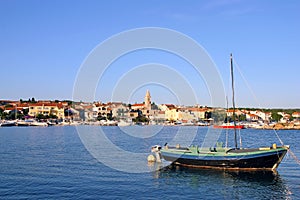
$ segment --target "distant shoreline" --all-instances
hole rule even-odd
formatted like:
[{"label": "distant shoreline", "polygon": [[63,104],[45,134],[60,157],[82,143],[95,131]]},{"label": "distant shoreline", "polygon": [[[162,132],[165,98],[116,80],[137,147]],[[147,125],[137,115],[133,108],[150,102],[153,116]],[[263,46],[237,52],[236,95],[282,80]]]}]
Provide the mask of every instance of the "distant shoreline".
[{"label": "distant shoreline", "polygon": [[[7,125],[3,125],[5,121],[0,121],[0,128],[3,128],[8,127],[6,128],[14,127],[50,127],[54,126],[58,127],[69,126],[102,126],[100,127],[109,126],[114,126],[125,127],[121,125],[118,125],[118,122],[112,121],[114,122],[107,122],[106,124],[102,124],[99,122],[66,122],[58,124],[44,124],[46,123],[40,124],[33,124],[21,125],[17,123],[22,123],[24,122],[20,120],[18,121],[9,121]],[[300,125],[296,125],[288,123],[284,124],[280,123],[278,123],[274,125],[265,125],[258,127],[248,127],[244,129],[270,130],[300,130]],[[126,125],[129,126],[162,126],[171,127],[169,126],[178,127],[193,126],[193,127],[197,126],[198,127],[211,127],[212,129],[212,125],[206,125],[206,126],[194,124],[187,125],[175,124],[166,124],[160,123],[162,124],[136,124]]]}]

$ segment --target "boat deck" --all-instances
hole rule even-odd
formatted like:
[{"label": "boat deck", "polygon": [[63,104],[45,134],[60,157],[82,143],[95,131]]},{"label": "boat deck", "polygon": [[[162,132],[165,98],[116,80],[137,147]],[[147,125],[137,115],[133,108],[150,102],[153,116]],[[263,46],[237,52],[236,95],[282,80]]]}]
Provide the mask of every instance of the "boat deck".
[{"label": "boat deck", "polygon": [[249,149],[231,149],[226,152],[229,153],[229,152],[232,153],[244,153],[255,152],[261,150],[258,148],[253,148]]},{"label": "boat deck", "polygon": [[[226,153],[224,154],[233,153],[238,154],[245,153],[249,153],[261,151],[268,151],[273,149],[275,148],[271,147],[253,148],[241,148],[243,149],[237,148],[239,149],[233,148],[216,147],[206,148],[201,148],[197,146],[183,147],[172,147],[168,146],[165,150],[175,152],[189,153],[202,154],[207,154]],[[274,149],[278,148],[283,148],[281,147],[277,147]]]}]

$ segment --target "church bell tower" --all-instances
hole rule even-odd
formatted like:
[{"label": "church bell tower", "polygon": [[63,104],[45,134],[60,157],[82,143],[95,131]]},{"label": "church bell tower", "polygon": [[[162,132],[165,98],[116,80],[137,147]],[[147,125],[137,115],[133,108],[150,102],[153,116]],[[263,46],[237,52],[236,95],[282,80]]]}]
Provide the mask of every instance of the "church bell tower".
[{"label": "church bell tower", "polygon": [[147,90],[145,97],[145,102],[144,100],[145,104],[145,107],[147,110],[151,110],[151,98],[149,90]]}]

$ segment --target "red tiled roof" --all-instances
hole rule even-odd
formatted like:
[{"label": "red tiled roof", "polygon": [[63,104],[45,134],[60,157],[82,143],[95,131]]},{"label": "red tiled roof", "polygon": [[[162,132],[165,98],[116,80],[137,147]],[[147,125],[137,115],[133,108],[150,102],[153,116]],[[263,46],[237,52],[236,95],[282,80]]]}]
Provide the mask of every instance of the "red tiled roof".
[{"label": "red tiled roof", "polygon": [[175,107],[175,105],[171,104],[163,104],[169,108],[170,107]]},{"label": "red tiled roof", "polygon": [[130,105],[134,107],[137,106],[144,106],[145,104],[140,103],[142,104],[136,104]]},{"label": "red tiled roof", "polygon": [[106,105],[108,104],[101,103],[97,103],[93,104],[97,107],[103,106],[102,107],[108,106]]},{"label": "red tiled roof", "polygon": [[24,110],[21,108],[16,107],[18,108],[15,107],[6,107],[5,110],[7,110],[11,111],[17,109],[19,111]]},{"label": "red tiled roof", "polygon": [[124,103],[120,102],[108,102],[107,105],[122,105]]},{"label": "red tiled roof", "polygon": [[61,109],[62,107],[63,109],[63,105],[60,103],[45,103],[39,102],[37,103],[33,103],[29,105],[30,107],[34,106],[32,107],[40,106],[55,107],[57,107]]},{"label": "red tiled roof", "polygon": [[29,107],[29,104],[27,103],[21,103],[16,105],[18,106],[16,107],[22,107],[20,108],[25,107]]},{"label": "red tiled roof", "polygon": [[91,105],[82,105],[82,108],[85,109],[90,109],[94,107]]}]

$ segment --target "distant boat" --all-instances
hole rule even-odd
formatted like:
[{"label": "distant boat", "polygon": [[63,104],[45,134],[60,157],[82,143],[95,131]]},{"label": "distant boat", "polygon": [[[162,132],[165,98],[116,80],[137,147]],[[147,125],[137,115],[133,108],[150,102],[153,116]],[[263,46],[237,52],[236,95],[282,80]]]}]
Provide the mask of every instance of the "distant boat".
[{"label": "distant boat", "polygon": [[194,126],[196,124],[194,123],[189,121],[187,122],[183,122],[182,121],[181,126]]},{"label": "distant boat", "polygon": [[226,129],[244,129],[245,127],[245,126],[241,124],[228,123],[224,123],[220,125],[214,125],[213,128]]},{"label": "distant boat", "polygon": [[130,126],[133,124],[131,122],[123,121],[125,120],[121,120],[116,124],[119,126]]},{"label": "distant boat", "polygon": [[196,125],[199,126],[207,126],[211,125],[207,122],[205,122],[199,121],[201,122],[197,122]]},{"label": "distant boat", "polygon": [[0,123],[0,126],[3,127],[9,127],[16,126],[16,122],[14,121],[2,121],[4,122]]},{"label": "distant boat", "polygon": [[246,148],[238,148],[237,142],[237,138],[236,129],[242,126],[236,125],[235,116],[234,90],[233,73],[233,66],[232,55],[230,56],[231,66],[232,92],[233,110],[233,125],[231,126],[227,126],[228,128],[233,126],[234,131],[234,137],[235,147],[229,148],[223,147],[222,143],[216,144],[216,147],[211,147],[201,148],[197,146],[184,147],[180,147],[180,145],[176,145],[175,147],[171,147],[166,144],[163,149],[158,145],[152,146],[152,152],[156,152],[156,157],[161,155],[163,159],[167,161],[171,161],[174,165],[178,165],[190,167],[233,170],[276,170],[278,166],[286,154],[289,148],[289,145],[278,146],[274,144],[270,147]]},{"label": "distant boat", "polygon": [[30,126],[48,126],[48,123],[44,122],[41,122],[35,121],[31,123]]},{"label": "distant boat", "polygon": [[21,120],[16,122],[16,125],[19,126],[48,126],[48,123],[44,122],[39,122],[35,120],[31,119],[26,119],[28,120]]},{"label": "distant boat", "polygon": [[17,121],[16,124],[18,126],[28,126],[31,124],[26,120],[19,120],[21,121]]}]

